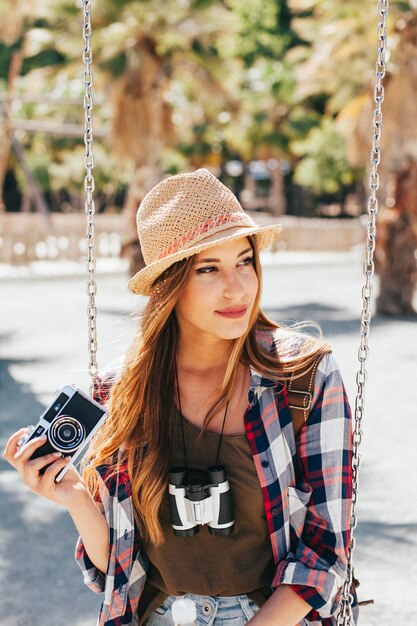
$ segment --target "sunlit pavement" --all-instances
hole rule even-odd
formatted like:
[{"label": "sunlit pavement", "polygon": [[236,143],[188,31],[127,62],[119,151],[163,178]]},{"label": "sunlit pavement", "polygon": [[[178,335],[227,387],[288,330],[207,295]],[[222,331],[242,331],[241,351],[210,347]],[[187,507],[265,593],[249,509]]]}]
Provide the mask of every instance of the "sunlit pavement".
[{"label": "sunlit pavement", "polygon": [[[391,319],[375,316],[371,328],[362,453],[355,573],[361,582],[359,599],[375,598],[375,605],[362,608],[360,624],[366,626],[389,625],[404,626],[417,623],[417,595],[414,590],[417,579],[417,501],[414,484],[417,473],[415,387],[417,376],[417,319]],[[86,297],[83,277],[78,270],[63,272],[63,276],[52,276],[42,271],[18,275],[0,271],[1,313],[1,337],[0,444],[2,449],[9,433],[35,420],[56,389],[67,382],[88,389]],[[81,574],[72,557],[76,534],[69,516],[61,509],[32,495],[17,479],[16,472],[0,459],[0,626],[86,626],[95,624],[100,598],[84,588]],[[312,318],[321,324],[325,335],[332,343],[353,407],[355,395],[362,277],[360,256],[356,254],[265,255],[263,307],[273,319],[287,322]],[[127,292],[125,275],[120,268],[107,267],[98,278],[99,336],[99,364],[104,369],[127,348],[137,328],[136,312],[145,301]]]}]

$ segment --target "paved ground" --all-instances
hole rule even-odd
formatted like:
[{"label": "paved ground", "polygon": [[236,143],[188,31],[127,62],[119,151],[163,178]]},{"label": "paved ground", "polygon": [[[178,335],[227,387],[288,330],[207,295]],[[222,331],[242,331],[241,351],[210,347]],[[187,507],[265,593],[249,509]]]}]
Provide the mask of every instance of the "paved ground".
[{"label": "paved ground", "polygon": [[[415,394],[417,367],[417,320],[379,318],[373,319],[362,455],[361,485],[355,571],[361,581],[360,598],[374,597],[376,604],[362,609],[360,626],[406,625],[417,624],[417,501],[415,489],[417,428]],[[2,305],[0,325],[1,349],[0,448],[13,430],[35,420],[56,389],[67,381],[87,389],[86,352],[85,290],[82,277],[46,278],[31,275],[11,278],[3,271],[0,286]],[[14,471],[0,459],[0,626],[93,626],[100,599],[83,587],[81,576],[72,558],[76,535],[70,519],[64,511],[35,497],[20,484]],[[335,356],[341,368],[352,404],[355,392],[356,357],[359,338],[361,263],[356,255],[282,255],[275,261],[265,256],[264,309],[276,320],[314,319],[320,322],[325,334],[333,342]],[[121,353],[129,344],[137,325],[134,312],[143,302],[126,291],[124,274],[117,273],[99,278],[99,306],[100,362],[102,366]]]}]

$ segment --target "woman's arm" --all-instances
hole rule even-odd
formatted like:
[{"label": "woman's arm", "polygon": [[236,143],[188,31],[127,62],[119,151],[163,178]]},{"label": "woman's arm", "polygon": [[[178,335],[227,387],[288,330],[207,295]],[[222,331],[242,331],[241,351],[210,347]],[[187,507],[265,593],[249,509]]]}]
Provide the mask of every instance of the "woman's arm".
[{"label": "woman's arm", "polygon": [[[35,450],[45,443],[45,437],[35,438],[19,448],[17,443],[26,430],[22,429],[11,436],[4,451],[4,457],[19,473],[24,484],[34,493],[66,508],[69,512],[80,534],[89,558],[97,569],[105,573],[107,569],[109,546],[109,532],[106,520],[96,505],[85,484],[75,468],[71,466],[59,484],[55,482],[55,477],[68,463],[69,459],[60,458],[60,454],[52,454],[31,460],[30,459]],[[42,475],[39,471],[49,465]]]},{"label": "woman's arm", "polygon": [[301,429],[296,440],[298,472],[304,483],[302,489],[307,492],[307,485],[311,491],[311,495],[305,507],[303,525],[298,533],[301,511],[297,512],[298,518],[293,520],[297,527],[293,529],[299,538],[286,558],[278,563],[277,570],[273,583],[274,588],[284,584],[293,586],[293,591],[310,605],[313,621],[333,616],[339,607],[340,590],[346,577],[348,548],[350,541],[350,515],[352,495],[352,431],[351,412],[342,379],[333,354],[327,354],[320,363],[315,382],[315,401],[305,425]]},{"label": "woman's arm", "polygon": [[106,574],[109,555],[109,530],[107,522],[104,516],[99,510],[90,493],[86,490],[78,504],[68,510],[78,531],[88,557],[93,564],[101,573]]},{"label": "woman's arm", "polygon": [[292,589],[290,585],[284,584],[278,587],[259,611],[249,622],[255,626],[296,626],[311,610],[311,606],[306,602]]}]

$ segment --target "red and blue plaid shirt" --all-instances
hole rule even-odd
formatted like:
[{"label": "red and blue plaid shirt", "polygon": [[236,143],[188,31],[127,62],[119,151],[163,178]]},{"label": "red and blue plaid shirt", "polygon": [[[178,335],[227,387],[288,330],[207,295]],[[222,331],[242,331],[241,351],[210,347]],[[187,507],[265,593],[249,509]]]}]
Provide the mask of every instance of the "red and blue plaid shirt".
[{"label": "red and blue plaid shirt", "polygon": [[[311,413],[295,439],[286,387],[277,381],[264,378],[252,370],[248,406],[245,416],[245,427],[262,492],[276,570],[271,586],[273,590],[281,584],[289,584],[313,608],[300,625],[335,626],[342,585],[346,577],[347,551],[350,541],[350,517],[352,490],[352,433],[351,414],[344,386],[334,356],[329,352],[320,362],[316,373]],[[93,566],[79,538],[76,550],[76,558],[83,572],[85,583],[95,592],[104,592],[104,599],[97,622],[98,626],[136,626],[138,622],[138,605],[145,582],[148,563],[146,555],[141,551],[140,540],[134,520],[130,481],[125,460],[120,457],[118,474],[110,477],[109,466],[99,467],[101,501],[100,505],[109,525],[110,552],[107,572],[105,576]],[[265,349],[279,348],[279,331],[258,331],[258,340]],[[105,401],[112,381],[97,379],[97,399]],[[357,614],[355,592],[351,588],[355,599],[355,618]]]}]

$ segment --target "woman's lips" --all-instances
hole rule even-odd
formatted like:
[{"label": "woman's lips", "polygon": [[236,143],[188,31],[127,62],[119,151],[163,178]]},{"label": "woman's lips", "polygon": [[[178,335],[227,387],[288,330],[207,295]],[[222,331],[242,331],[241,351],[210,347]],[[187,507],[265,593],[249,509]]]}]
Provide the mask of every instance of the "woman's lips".
[{"label": "woman's lips", "polygon": [[215,312],[219,314],[224,317],[235,319],[243,317],[246,313],[247,309],[247,306],[244,307],[231,309],[227,309]]}]

